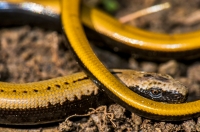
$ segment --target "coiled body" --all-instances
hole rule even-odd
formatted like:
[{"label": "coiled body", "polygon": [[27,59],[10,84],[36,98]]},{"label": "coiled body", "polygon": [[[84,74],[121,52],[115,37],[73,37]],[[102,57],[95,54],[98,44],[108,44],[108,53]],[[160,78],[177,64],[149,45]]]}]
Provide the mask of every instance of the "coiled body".
[{"label": "coiled body", "polygon": [[[47,81],[25,84],[20,84],[0,83],[2,98],[0,97],[2,104],[0,107],[2,113],[0,113],[1,116],[0,123],[13,125],[24,124],[30,125],[35,124],[40,124],[62,120],[65,117],[72,114],[78,114],[83,112],[82,109],[87,107],[94,107],[99,104],[92,101],[97,99],[100,93],[93,86],[85,74],[81,73],[79,76],[75,75],[66,79],[65,77]],[[70,46],[73,52],[74,52],[80,63],[91,78],[105,90],[110,98],[119,103],[128,109],[142,116],[159,120],[182,120],[191,118],[200,114],[200,101],[190,102],[192,103],[174,104],[167,104],[153,101],[145,98],[135,93],[130,89],[129,89],[110,74],[108,70],[100,63],[92,51],[85,36],[84,32],[80,23],[79,8],[79,0],[75,0],[73,1],[62,1],[63,10],[62,13],[62,21],[64,32],[69,39],[71,45]],[[118,38],[120,42],[138,42],[142,41],[131,41],[136,39],[129,37],[122,37],[119,33],[113,32],[109,32],[103,33],[105,27],[112,28],[115,23],[114,19],[107,19],[114,23],[112,26],[106,24],[102,21],[104,28],[102,26],[101,30],[97,29],[101,33],[110,37]],[[31,10],[27,10],[28,12],[39,16],[45,20],[49,20],[44,24],[47,28],[50,27],[47,23],[52,21],[57,23],[55,25],[59,25],[56,29],[60,30],[60,26],[57,22],[59,17],[55,13],[46,13],[41,11],[40,14]],[[138,31],[144,38],[151,38],[160,44],[160,41],[156,40],[151,34],[147,34],[142,31],[136,30],[123,30],[130,28],[118,23],[116,24],[122,26],[115,26],[117,27],[121,27],[121,30],[125,31],[125,35],[127,35],[129,31]],[[177,50],[172,47],[180,47],[178,46],[173,46],[169,49],[166,50],[157,46],[158,52],[167,53],[171,54],[170,50],[171,48],[174,54]],[[168,36],[158,35],[162,39],[164,38],[168,40],[167,42],[173,42],[174,38],[176,41],[180,40],[181,36],[175,37],[171,39]],[[146,50],[151,51],[152,47],[150,46],[138,48],[137,44],[134,44],[133,48],[137,48],[142,51]],[[186,53],[187,46],[183,44],[183,48],[178,48],[178,51]],[[200,47],[195,47],[194,43],[188,51],[194,51]],[[1,13],[5,14],[6,13],[11,14],[5,10],[1,10]],[[198,32],[193,35],[187,35],[190,36],[198,36]],[[88,87],[89,83],[92,88],[88,91]],[[9,9],[16,10],[12,5]],[[10,92],[3,88],[9,87]],[[94,22],[92,27],[98,27]],[[81,88],[81,87],[86,85],[87,89]],[[187,43],[191,42],[188,38]],[[42,24],[40,23],[33,23],[31,24]],[[103,16],[103,18],[107,18],[107,16]],[[24,14],[23,16],[20,18],[24,18]],[[24,21],[25,24],[28,21]],[[160,47],[166,47],[165,45]],[[18,24],[16,20],[16,24]]]},{"label": "coiled body", "polygon": [[[90,76],[99,83],[103,85],[106,92],[114,101],[120,104],[129,110],[134,112],[144,117],[159,120],[169,120],[167,121],[182,120],[189,119],[196,116],[199,116],[200,112],[200,100],[181,104],[167,104],[153,101],[142,97],[138,95],[133,92],[120,82],[114,77],[109,72],[106,68],[98,59],[94,54],[92,50],[84,33],[84,31],[80,22],[79,4],[79,0],[74,1],[62,1],[62,22],[64,29],[64,31],[70,41],[70,45],[74,53],[83,67]],[[159,41],[156,38],[155,41]],[[174,51],[173,49],[172,47],[172,51]],[[186,44],[187,45],[190,43]]]}]

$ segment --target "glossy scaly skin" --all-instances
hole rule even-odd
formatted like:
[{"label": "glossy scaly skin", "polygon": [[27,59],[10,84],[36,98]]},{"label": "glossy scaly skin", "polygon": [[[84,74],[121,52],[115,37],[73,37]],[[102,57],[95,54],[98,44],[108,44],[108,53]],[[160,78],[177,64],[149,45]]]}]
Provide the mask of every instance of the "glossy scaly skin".
[{"label": "glossy scaly skin", "polygon": [[111,98],[129,110],[134,112],[142,116],[153,119],[162,120],[182,120],[191,118],[200,114],[200,100],[192,102],[180,104],[167,104],[153,101],[145,98],[136,94],[126,87],[114,77],[98,59],[94,54],[89,44],[84,32],[80,21],[79,6],[79,0],[74,0],[72,1],[62,1],[62,22],[64,29],[65,33],[70,41],[70,45],[75,54],[83,66],[90,76],[104,86],[104,89]]},{"label": "glossy scaly skin", "polygon": [[[110,38],[116,41],[113,46],[113,42],[107,41],[109,46],[116,51],[130,52],[138,55],[145,58],[156,59],[168,59],[172,58],[183,59],[188,59],[200,57],[199,53],[200,49],[199,39],[200,31],[190,32],[192,33],[176,34],[167,34],[155,33],[142,30],[132,26],[120,23],[120,22],[112,17],[101,11],[95,8],[89,8],[83,5],[81,9],[81,20],[85,25],[94,30],[100,33],[104,36],[109,40]],[[44,8],[50,8],[54,13],[60,14],[60,2],[57,0],[52,1],[40,0],[27,0],[30,2],[34,2],[43,5]],[[7,0],[10,2],[18,4],[21,2],[24,2],[24,0],[14,1],[16,0]]]},{"label": "glossy scaly skin", "polygon": [[[118,102],[130,110],[134,111],[140,115],[151,118],[155,119],[168,120],[179,120],[191,118],[195,115],[196,116],[199,114],[200,110],[197,106],[199,106],[199,101],[188,103],[176,105],[172,104],[166,104],[160,103],[146,99],[134,93],[128,89],[109,73],[107,69],[101,64],[93,54],[92,49],[86,44],[88,43],[84,35],[80,22],[78,13],[78,1],[74,1],[73,3],[69,3],[72,1],[69,1],[68,7],[65,6],[67,2],[63,1],[63,24],[71,43],[72,43],[72,47],[74,51],[77,55],[80,60],[89,72],[93,75],[94,79],[96,79],[105,86],[105,91],[107,91],[110,97],[117,102]],[[152,38],[156,38],[155,34],[148,34],[143,31],[130,28],[123,28],[129,31],[134,31],[136,34],[139,33],[141,34],[141,38],[143,39],[143,33],[147,35],[146,37]],[[185,35],[181,35],[176,39],[181,40],[181,36],[187,38],[193,36],[194,38],[197,37],[198,33],[193,33]],[[174,52],[179,50],[179,46],[172,46],[172,44],[170,49]],[[161,35],[162,40],[164,39],[170,39]],[[144,48],[142,44],[142,50],[149,49],[144,46]],[[105,26],[102,19],[103,24],[107,29],[111,28],[109,26]],[[104,18],[107,20],[110,20],[109,16]],[[68,15],[65,9],[69,9]],[[111,24],[116,24],[113,18],[113,23]],[[120,28],[125,26],[120,24]],[[121,29],[117,30],[120,34]],[[76,7],[72,4],[77,4]],[[186,48],[183,48],[185,53]],[[192,50],[194,48],[187,48]],[[121,37],[118,37],[119,41]],[[170,52],[167,49],[166,52]],[[155,40],[160,42],[162,41]],[[74,6],[69,5],[71,4]],[[169,40],[167,41],[173,41]],[[104,73],[104,75],[101,74]],[[199,47],[194,47],[197,48]],[[165,48],[164,51],[165,53]]]},{"label": "glossy scaly skin", "polygon": [[[98,88],[87,76],[87,75],[82,72],[71,75],[38,82],[19,84],[0,82],[0,124],[17,125],[31,125],[42,124],[64,120],[68,116],[76,114],[83,114],[87,112],[89,108],[96,107],[100,105],[104,105],[108,102],[108,98]],[[112,73],[118,78],[127,86],[130,88],[134,88],[146,90],[153,87],[162,88],[164,84],[167,89],[163,89],[162,93],[170,93],[176,98],[178,94],[184,98],[177,98],[180,103],[185,100],[185,96],[188,92],[186,87],[181,84],[177,81],[168,76],[159,74],[152,73],[140,72],[132,70],[113,70]],[[176,94],[172,92],[176,90]],[[153,91],[153,94],[158,94]],[[138,83],[142,83],[139,86]],[[166,80],[168,81],[163,81],[163,79]],[[154,85],[151,84],[154,83]]]}]

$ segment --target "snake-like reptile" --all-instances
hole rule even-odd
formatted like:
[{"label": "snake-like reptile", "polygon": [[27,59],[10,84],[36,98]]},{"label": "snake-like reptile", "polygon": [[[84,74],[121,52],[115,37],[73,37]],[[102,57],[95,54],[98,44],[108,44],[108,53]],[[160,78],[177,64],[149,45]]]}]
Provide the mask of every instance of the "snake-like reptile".
[{"label": "snake-like reptile", "polygon": [[[152,73],[148,73],[129,70],[120,70],[112,71],[113,75],[105,68],[94,54],[85,36],[80,20],[89,25],[90,28],[94,29],[105,36],[110,37],[120,43],[124,43],[124,46],[117,47],[126,49],[131,46],[134,51],[150,54],[154,57],[163,53],[165,59],[174,54],[178,58],[182,57],[182,53],[187,55],[187,58],[199,56],[198,52],[200,47],[197,43],[199,32],[182,35],[166,35],[149,33],[132,27],[121,24],[109,16],[96,9],[83,7],[83,15],[91,17],[80,17],[79,8],[79,0],[67,1],[62,0],[62,24],[64,32],[70,43],[70,46],[76,57],[88,75],[83,73],[79,73],[66,77],[62,77],[44,81],[22,84],[16,84],[0,82],[0,124],[21,125],[28,125],[41,124],[63,120],[67,115],[83,113],[89,107],[95,107],[101,104],[99,100],[100,91],[96,85],[103,89],[111,99],[125,107],[129,110],[135,112],[140,115],[152,119],[173,121],[176,120],[184,120],[200,115],[200,101],[196,101],[187,103],[175,104],[164,103],[155,101],[177,102],[181,102],[185,100],[187,93],[187,88],[167,75],[163,75]],[[1,24],[6,24],[6,18],[13,15],[22,14],[19,18],[25,18],[31,14],[46,20],[46,27],[50,23],[59,23],[58,19],[59,15],[53,12],[47,11],[41,5],[40,12],[30,7],[33,3],[29,3],[29,8],[25,3],[13,2],[12,3],[4,2],[0,2],[0,14],[4,19]],[[16,20],[12,20],[16,25],[20,20]],[[42,24],[32,20],[33,24]],[[26,23],[29,20],[23,19]],[[43,1],[35,1],[39,3],[44,1]],[[90,82],[89,78],[93,79]],[[59,27],[52,27],[59,29]]]}]

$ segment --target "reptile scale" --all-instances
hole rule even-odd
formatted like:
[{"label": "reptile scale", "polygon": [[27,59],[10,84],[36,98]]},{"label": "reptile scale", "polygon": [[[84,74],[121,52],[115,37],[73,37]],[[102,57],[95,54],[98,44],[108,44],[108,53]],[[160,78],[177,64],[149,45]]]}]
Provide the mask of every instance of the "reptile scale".
[{"label": "reptile scale", "polygon": [[[113,71],[114,76],[106,69],[94,54],[87,40],[81,24],[80,19],[91,28],[94,29],[102,34],[115,40],[122,44],[118,47],[120,48],[125,46],[126,48],[131,46],[134,51],[156,52],[156,55],[164,54],[167,59],[171,53],[180,55],[176,58],[180,58],[181,53],[188,54],[189,59],[191,54],[196,57],[200,55],[198,54],[193,55],[198,51],[200,46],[196,44],[198,39],[198,32],[181,35],[170,36],[166,35],[149,33],[126,25],[121,24],[117,21],[104,13],[94,8],[88,8],[83,5],[81,17],[79,11],[79,0],[67,1],[61,1],[62,9],[62,16],[61,14],[63,30],[70,43],[70,47],[75,54],[77,59],[83,67],[87,75],[83,73],[79,73],[66,77],[62,77],[44,81],[24,84],[0,83],[0,98],[1,102],[0,109],[0,124],[19,125],[30,125],[41,124],[63,120],[66,116],[74,114],[84,113],[87,108],[100,105],[101,101],[97,101],[101,93],[96,86],[95,83],[108,94],[111,99],[120,104],[129,110],[134,112],[144,117],[153,119],[170,121],[190,119],[200,114],[200,101],[196,101],[187,103],[175,104],[171,104],[153,101],[154,97],[160,96],[161,101],[171,102],[175,103],[177,99],[184,101],[187,94],[187,89],[169,76],[152,73],[148,73],[126,70],[121,70]],[[11,20],[13,15],[22,14],[19,18],[21,18],[25,21],[19,20],[12,20],[13,25],[17,24],[28,23],[37,25],[42,23],[42,21],[38,22],[34,21],[34,17],[40,17],[45,20],[43,24],[47,27],[54,24],[59,25],[59,6],[54,5],[58,10],[56,13],[44,8],[46,5],[53,5],[51,2],[39,1],[34,1],[44,5],[34,5],[41,7],[39,12],[33,8],[34,3],[26,3],[22,1],[14,2],[0,2],[0,9],[1,25],[5,25],[7,21]],[[32,21],[28,21],[24,18],[31,15],[33,17]],[[163,96],[165,92],[170,98]],[[91,78],[94,83],[93,83],[87,78]],[[60,26],[52,28],[59,29]],[[182,38],[187,41],[182,42]],[[121,79],[123,81],[119,81],[117,78]],[[162,40],[166,38],[166,42]],[[152,39],[153,43],[149,43]],[[169,88],[166,92],[165,88]],[[109,24],[104,20],[109,21]],[[130,81],[133,84],[129,85]],[[136,94],[137,91],[140,95]],[[138,36],[140,40],[136,37]],[[156,39],[157,37],[161,39]]]}]

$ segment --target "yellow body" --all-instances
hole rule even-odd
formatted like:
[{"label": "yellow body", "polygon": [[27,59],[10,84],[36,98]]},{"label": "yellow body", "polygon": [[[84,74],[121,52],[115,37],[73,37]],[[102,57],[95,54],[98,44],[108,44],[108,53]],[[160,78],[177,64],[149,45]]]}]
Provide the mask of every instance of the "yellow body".
[{"label": "yellow body", "polygon": [[[143,112],[151,114],[158,116],[163,116],[167,118],[170,117],[174,117],[189,116],[193,114],[200,113],[200,101],[198,101],[180,104],[168,104],[157,102],[150,100],[138,95],[130,90],[126,87],[114,77],[98,59],[94,54],[87,40],[80,21],[79,6],[79,0],[63,0],[61,4],[62,6],[62,20],[64,31],[68,38],[75,53],[83,64],[86,69],[102,84],[105,86],[105,90],[109,91],[114,99],[122,101],[128,109],[134,108]],[[199,39],[200,31],[186,34],[174,35],[161,34],[153,33],[141,30],[127,25],[123,25],[113,18],[95,9],[91,9],[91,16],[88,16],[86,9],[82,7],[82,20],[85,24],[103,34],[127,45],[143,49],[158,51],[166,51],[164,52],[173,51],[175,52],[178,51],[192,50],[200,47],[199,43]],[[60,3],[57,1],[53,1],[56,3],[52,4],[50,0],[50,2],[44,1],[34,0],[32,1],[41,4],[55,7],[56,11],[59,13],[60,9],[58,5]],[[11,89],[14,87],[23,89],[29,85],[36,85],[35,83],[19,85],[11,84],[0,83],[0,88],[6,86]],[[41,82],[38,88],[46,86],[46,81]],[[35,97],[31,94],[30,96],[23,96],[27,98]],[[47,96],[42,94],[41,93],[40,97]],[[52,81],[53,86],[55,82]],[[0,107],[6,107],[5,105]],[[19,3],[19,1],[15,3]]]},{"label": "yellow body", "polygon": [[[130,90],[126,87],[113,76],[97,58],[94,54],[87,40],[80,22],[79,5],[79,0],[74,0],[72,1],[62,1],[62,21],[65,33],[66,33],[71,45],[71,46],[76,54],[84,65],[92,74],[96,79],[106,87],[106,90],[110,91],[116,98],[117,99],[119,99],[125,103],[129,106],[150,114],[152,114],[169,117],[172,116],[184,116],[193,114],[198,113],[200,112],[200,100],[198,101],[180,104],[168,104],[156,102],[142,97],[136,94]],[[163,39],[169,38],[165,35],[160,35]],[[151,35],[155,40],[153,41],[159,41],[155,39],[153,35]],[[167,41],[172,41],[171,39]],[[108,19],[104,19],[107,20],[108,22]]]},{"label": "yellow body", "polygon": [[[83,73],[77,73],[70,76],[65,76],[43,81],[30,83],[22,84],[18,84],[2,82],[0,84],[0,91],[1,96],[0,101],[0,108],[7,109],[28,109],[42,107],[48,107],[48,106],[50,102],[53,106],[54,105],[58,103],[62,104],[66,101],[72,101],[76,99],[74,98],[81,100],[82,96],[88,96],[92,94],[92,93],[96,95],[98,92],[98,88],[88,79],[87,79],[80,81],[76,81],[79,80],[87,77],[87,75],[82,72]],[[75,84],[74,81],[75,81],[77,82]]]},{"label": "yellow body", "polygon": [[[200,31],[193,32],[189,33],[179,34],[166,34],[156,33],[145,31],[135,27],[128,25],[120,23],[119,21],[114,18],[95,8],[89,8],[83,5],[81,9],[81,21],[87,26],[102,34],[111,38],[116,41],[120,42],[131,47],[135,47],[141,49],[153,51],[172,52],[192,50],[199,48],[200,48],[199,39]],[[60,1],[58,0],[26,0],[27,3],[28,2],[32,2],[37,3],[45,7],[46,8],[50,8],[57,13],[60,14],[61,11],[60,6]],[[6,1],[18,4],[25,1],[25,0],[18,0],[20,1],[12,0],[8,0]]]}]

